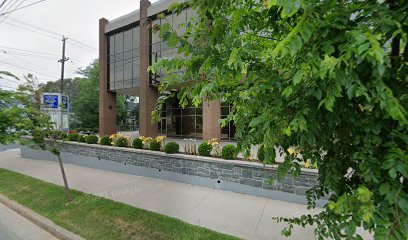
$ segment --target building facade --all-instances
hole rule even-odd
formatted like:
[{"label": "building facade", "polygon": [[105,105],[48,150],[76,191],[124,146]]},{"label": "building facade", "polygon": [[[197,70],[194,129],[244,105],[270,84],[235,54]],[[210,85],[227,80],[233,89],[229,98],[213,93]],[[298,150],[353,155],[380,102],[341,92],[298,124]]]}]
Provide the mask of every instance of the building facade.
[{"label": "building facade", "polygon": [[[112,21],[102,18],[99,22],[99,59],[100,69],[99,92],[99,131],[101,135],[108,135],[117,132],[116,107],[116,94],[125,94],[139,97],[139,125],[140,135],[154,137],[158,135],[165,135],[169,137],[194,138],[207,140],[214,138],[226,140],[234,139],[235,127],[231,124],[221,129],[219,119],[229,114],[230,106],[220,101],[204,102],[200,107],[190,106],[182,109],[176,99],[169,100],[161,113],[161,122],[152,125],[151,112],[155,109],[156,101],[159,96],[158,87],[165,74],[160,72],[153,76],[147,72],[148,67],[162,58],[170,58],[177,54],[177,48],[171,48],[160,38],[158,33],[152,32],[152,26],[169,22],[181,34],[186,29],[181,25],[196,14],[190,9],[186,9],[179,15],[167,13],[167,9],[176,0],[161,0],[153,4],[146,0],[141,0],[139,9]],[[161,13],[166,14],[166,20],[161,20],[156,17]]]}]

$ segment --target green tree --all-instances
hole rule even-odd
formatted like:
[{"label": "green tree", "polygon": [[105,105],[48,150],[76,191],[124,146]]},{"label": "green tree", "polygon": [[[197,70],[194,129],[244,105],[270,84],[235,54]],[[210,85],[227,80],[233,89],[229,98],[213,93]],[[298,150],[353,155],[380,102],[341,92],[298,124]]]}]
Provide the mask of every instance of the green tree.
[{"label": "green tree", "polygon": [[[64,93],[67,97],[68,96],[71,102],[75,102],[78,96],[79,92],[79,83],[81,80],[81,78],[74,78],[72,79],[64,79],[63,85]],[[49,81],[43,85],[41,87],[41,91],[44,92],[54,92],[58,93],[61,91],[60,80],[56,80],[58,81]]]},{"label": "green tree", "polygon": [[[66,176],[60,151],[61,134],[51,130],[53,124],[50,120],[49,116],[42,112],[40,106],[37,96],[39,88],[37,78],[30,74],[25,77],[26,82],[19,86],[17,91],[5,91],[0,89],[0,144],[5,144],[16,141],[20,143],[26,144],[31,147],[38,147],[43,150],[48,150],[58,158],[62,176],[68,201],[72,201],[72,199]],[[0,79],[4,76],[18,78],[7,72],[0,72]],[[26,135],[31,135],[32,139],[25,138]]]},{"label": "green tree", "polygon": [[[99,65],[98,60],[94,60],[90,65],[83,69],[78,70],[78,74],[79,74],[85,77],[76,80],[78,86],[77,90],[77,94],[76,98],[72,102],[73,108],[73,112],[80,123],[81,128],[89,130],[98,129],[99,125],[99,104],[98,106],[99,98]],[[118,123],[126,116],[126,105],[124,104],[125,98],[119,94],[117,97],[117,109]]]},{"label": "green tree", "polygon": [[98,90],[99,74],[99,67],[98,60],[93,60],[87,67],[83,69],[79,69],[77,73],[84,77],[76,80],[78,88],[77,89],[77,97],[72,102],[72,111],[79,122],[81,127],[88,130],[97,129],[99,120],[98,115],[99,110],[98,107],[98,98],[99,94]]},{"label": "green tree", "polygon": [[[199,15],[186,24],[187,31],[179,37],[169,23],[152,27],[172,47],[178,47],[179,57],[164,59],[150,68],[153,74],[160,68],[169,73],[160,88],[162,95],[153,116],[158,120],[162,103],[176,92],[170,91],[177,86],[184,86],[176,93],[183,107],[190,101],[197,105],[203,101],[223,98],[232,104],[233,110],[224,122],[233,121],[237,128],[238,148],[247,152],[253,144],[263,144],[265,151],[265,161],[275,161],[274,145],[281,145],[284,149],[285,161],[278,167],[279,179],[287,173],[299,174],[301,167],[300,163],[309,159],[319,167],[319,184],[307,192],[309,207],[315,207],[315,201],[320,198],[329,197],[329,202],[319,214],[283,219],[289,224],[282,234],[290,235],[293,224],[314,225],[316,235],[320,239],[333,238],[362,239],[356,232],[357,226],[372,231],[376,239],[408,239],[408,127],[407,123],[408,91],[408,46],[407,42],[408,20],[408,2],[400,0],[364,1],[300,0],[189,0],[184,3],[171,5],[169,10],[178,14],[186,7],[192,7]],[[290,146],[295,146],[300,155],[285,151]]]}]

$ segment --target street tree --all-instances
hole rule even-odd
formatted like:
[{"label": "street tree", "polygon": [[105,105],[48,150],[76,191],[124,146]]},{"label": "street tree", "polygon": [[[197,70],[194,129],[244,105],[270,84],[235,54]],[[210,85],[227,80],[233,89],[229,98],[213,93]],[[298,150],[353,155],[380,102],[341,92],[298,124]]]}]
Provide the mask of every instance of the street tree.
[{"label": "street tree", "polygon": [[[239,149],[247,153],[252,145],[264,145],[266,162],[275,162],[274,146],[283,146],[284,163],[279,164],[278,173],[279,179],[288,173],[297,175],[301,170],[302,162],[309,160],[318,166],[318,184],[307,192],[308,206],[314,208],[318,199],[328,198],[329,202],[320,213],[293,218],[280,218],[289,224],[282,234],[290,235],[294,224],[315,226],[315,235],[320,239],[333,238],[362,239],[355,231],[360,227],[372,233],[376,239],[407,239],[408,233],[408,78],[408,2],[403,0],[360,1],[306,0],[188,0],[170,5],[169,12],[178,14],[189,6],[198,14],[183,26],[172,26],[161,14],[162,25],[152,25],[153,31],[158,31],[170,48],[179,48],[177,57],[165,58],[149,68],[153,75],[160,69],[169,75],[162,80],[157,108],[153,115],[158,121],[162,105],[167,98],[176,95],[184,107],[189,102],[198,105],[204,101],[221,100],[229,102],[232,106],[232,113],[221,123],[234,122]],[[177,35],[177,27],[185,27],[184,33]]]},{"label": "street tree", "polygon": [[[65,172],[61,155],[60,147],[61,142],[64,138],[62,133],[52,130],[53,123],[50,121],[50,117],[42,112],[40,103],[37,95],[39,87],[37,79],[30,74],[25,77],[25,82],[20,85],[16,91],[7,91],[0,89],[0,144],[7,144],[13,142],[24,144],[30,147],[40,148],[42,150],[48,150],[58,158],[68,201],[72,201],[72,199]],[[12,77],[18,80],[20,80],[12,74],[7,72],[0,72],[0,76]],[[26,135],[32,135],[31,139],[27,138]]]}]

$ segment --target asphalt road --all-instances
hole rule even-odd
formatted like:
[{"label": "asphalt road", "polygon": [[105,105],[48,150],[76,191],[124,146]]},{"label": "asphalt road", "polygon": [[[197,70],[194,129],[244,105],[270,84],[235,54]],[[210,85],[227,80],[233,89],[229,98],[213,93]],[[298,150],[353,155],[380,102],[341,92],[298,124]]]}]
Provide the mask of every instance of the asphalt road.
[{"label": "asphalt road", "polygon": [[11,210],[2,204],[0,204],[0,240],[57,240],[54,237],[23,217]]}]

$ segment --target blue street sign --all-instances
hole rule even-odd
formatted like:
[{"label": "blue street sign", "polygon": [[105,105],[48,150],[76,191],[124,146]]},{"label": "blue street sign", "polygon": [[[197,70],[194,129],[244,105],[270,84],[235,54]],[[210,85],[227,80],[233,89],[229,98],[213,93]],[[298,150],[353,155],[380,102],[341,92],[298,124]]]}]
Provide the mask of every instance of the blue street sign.
[{"label": "blue street sign", "polygon": [[63,109],[68,109],[68,98],[66,96],[62,96],[62,99]]},{"label": "blue street sign", "polygon": [[58,95],[44,95],[43,98],[44,107],[49,108],[53,108],[57,109],[58,107]]}]

